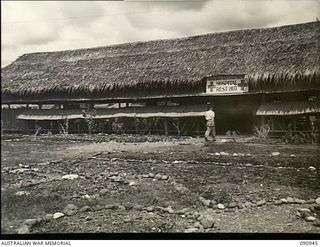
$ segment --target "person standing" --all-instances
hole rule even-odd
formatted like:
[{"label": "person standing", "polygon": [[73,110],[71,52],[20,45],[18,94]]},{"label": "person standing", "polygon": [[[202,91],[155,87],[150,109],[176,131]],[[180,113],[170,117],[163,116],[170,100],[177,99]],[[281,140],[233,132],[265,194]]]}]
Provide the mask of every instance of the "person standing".
[{"label": "person standing", "polygon": [[215,129],[215,122],[214,120],[215,116],[215,112],[213,111],[213,107],[210,105],[205,113],[205,118],[207,122],[207,129],[205,133],[205,141],[208,141],[208,137],[211,136],[213,137],[213,141],[216,141],[215,134],[216,136]]}]

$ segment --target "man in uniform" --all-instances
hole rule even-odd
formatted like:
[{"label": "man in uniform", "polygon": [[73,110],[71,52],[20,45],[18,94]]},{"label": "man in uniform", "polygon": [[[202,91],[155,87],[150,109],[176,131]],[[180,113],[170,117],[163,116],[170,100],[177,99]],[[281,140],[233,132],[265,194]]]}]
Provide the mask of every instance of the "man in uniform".
[{"label": "man in uniform", "polygon": [[208,109],[205,113],[205,118],[207,122],[207,129],[205,133],[205,141],[208,141],[208,138],[211,134],[213,138],[213,141],[216,141],[215,134],[216,136],[215,129],[215,124],[214,120],[215,116],[215,111],[214,113],[213,108],[210,104],[208,107]]}]

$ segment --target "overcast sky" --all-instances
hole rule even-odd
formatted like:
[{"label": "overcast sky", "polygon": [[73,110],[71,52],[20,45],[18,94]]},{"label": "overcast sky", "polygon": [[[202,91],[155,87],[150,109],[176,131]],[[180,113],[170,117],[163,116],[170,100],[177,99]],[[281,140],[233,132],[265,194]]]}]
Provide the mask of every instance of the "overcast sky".
[{"label": "overcast sky", "polygon": [[93,47],[127,42],[182,37],[221,31],[240,29],[267,27],[314,21],[320,18],[320,0],[159,0],[133,0],[124,2],[92,1],[69,1],[51,1],[16,1],[1,1],[2,35],[1,47],[2,51],[2,60],[1,67],[7,65],[23,54],[32,52],[64,50]]}]

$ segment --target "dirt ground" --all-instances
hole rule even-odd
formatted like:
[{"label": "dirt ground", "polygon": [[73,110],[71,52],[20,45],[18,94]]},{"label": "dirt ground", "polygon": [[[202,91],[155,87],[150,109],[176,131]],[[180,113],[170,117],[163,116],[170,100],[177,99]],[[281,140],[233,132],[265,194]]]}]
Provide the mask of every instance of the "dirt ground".
[{"label": "dirt ground", "polygon": [[[41,136],[36,139],[32,136],[12,135],[3,135],[1,143],[1,234],[22,233],[109,233],[132,232],[136,233],[159,232],[263,233],[320,233],[319,223],[320,215],[319,207],[320,187],[319,179],[320,163],[319,145],[286,145],[279,143],[261,143],[248,138],[238,138],[234,141],[220,137],[216,143],[205,143],[202,138],[168,138],[161,136],[135,136],[97,135]],[[58,218],[58,212],[65,214]]]}]

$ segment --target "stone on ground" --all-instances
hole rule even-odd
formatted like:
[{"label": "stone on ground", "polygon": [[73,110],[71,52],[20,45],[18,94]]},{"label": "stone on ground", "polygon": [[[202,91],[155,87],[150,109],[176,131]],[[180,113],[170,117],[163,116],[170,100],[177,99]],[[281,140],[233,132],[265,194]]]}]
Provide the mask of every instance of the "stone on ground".
[{"label": "stone on ground", "polygon": [[294,201],[295,203],[300,204],[305,204],[306,202],[307,201],[300,199],[296,199],[295,197]]},{"label": "stone on ground", "polygon": [[153,207],[155,206],[150,206],[145,209],[149,212],[153,212],[155,208]]},{"label": "stone on ground", "polygon": [[288,203],[294,203],[294,199],[291,197],[287,197],[286,199]]},{"label": "stone on ground", "polygon": [[200,222],[205,229],[210,228],[212,228],[213,227],[215,223],[215,219],[210,215],[208,214],[204,214],[200,220]]},{"label": "stone on ground", "polygon": [[218,203],[217,208],[222,210],[226,208],[225,207],[223,204],[219,204]]},{"label": "stone on ground", "polygon": [[315,199],[308,199],[310,200],[306,200],[307,205],[308,204],[312,204],[315,203]]},{"label": "stone on ground", "polygon": [[57,212],[53,214],[53,219],[57,219],[60,218],[64,216],[64,214],[60,212]]},{"label": "stone on ground", "polygon": [[115,209],[116,207],[116,205],[114,205],[108,204],[110,205],[105,205],[105,209]]},{"label": "stone on ground", "polygon": [[162,175],[161,178],[161,180],[167,180],[169,177],[165,175]]},{"label": "stone on ground", "polygon": [[261,200],[256,203],[258,205],[256,206],[261,206],[267,203],[266,202],[265,200]]},{"label": "stone on ground", "polygon": [[170,214],[172,214],[176,212],[171,208],[173,207],[169,206],[166,208],[166,211]]},{"label": "stone on ground", "polygon": [[119,204],[118,209],[122,211],[126,210],[125,206],[121,205],[120,206]]},{"label": "stone on ground", "polygon": [[87,212],[92,211],[92,208],[89,206],[85,206],[83,207],[78,211],[81,212]]},{"label": "stone on ground", "polygon": [[44,221],[49,221],[53,219],[53,215],[51,214],[46,214],[43,218]]},{"label": "stone on ground", "polygon": [[119,177],[115,177],[114,179],[113,177],[113,182],[123,183],[124,182],[123,178]]},{"label": "stone on ground", "polygon": [[318,197],[315,202],[318,204],[320,204],[320,197]]},{"label": "stone on ground", "polygon": [[210,200],[207,200],[202,197],[197,198],[199,199],[199,200],[204,206],[209,207],[211,202]]},{"label": "stone on ground", "polygon": [[79,176],[75,174],[68,174],[70,175],[66,175],[62,176],[62,179],[66,179],[73,180],[78,178]]},{"label": "stone on ground", "polygon": [[300,212],[304,212],[311,213],[311,210],[307,208],[301,208],[297,210]]},{"label": "stone on ground", "polygon": [[135,210],[141,210],[145,207],[142,205],[134,205],[133,208]]},{"label": "stone on ground", "polygon": [[94,211],[99,211],[103,209],[103,206],[99,205],[97,205],[93,207]]},{"label": "stone on ground", "polygon": [[28,226],[25,225],[21,226],[21,227],[17,229],[17,234],[29,234],[30,232],[30,228]]},{"label": "stone on ground", "polygon": [[109,191],[110,190],[103,188],[105,189],[101,189],[100,192],[100,194],[103,195],[107,194]]},{"label": "stone on ground", "polygon": [[176,214],[182,215],[186,214],[189,210],[188,208],[184,208],[175,212],[178,213]]},{"label": "stone on ground", "polygon": [[233,202],[229,203],[227,207],[229,208],[233,208],[237,207],[237,203]]},{"label": "stone on ground", "polygon": [[196,228],[192,227],[194,228],[189,228],[184,230],[184,233],[193,233],[198,231],[198,228]]},{"label": "stone on ground", "polygon": [[309,216],[304,219],[308,222],[312,222],[316,220],[316,218],[312,216]]},{"label": "stone on ground", "polygon": [[180,184],[173,182],[172,184],[175,190],[180,193],[183,194],[187,194],[189,191],[187,188]]},{"label": "stone on ground", "polygon": [[240,202],[241,203],[237,203],[237,207],[240,209],[243,209],[244,207],[244,205]]},{"label": "stone on ground", "polygon": [[24,191],[19,191],[15,193],[15,195],[20,196],[26,195],[30,195],[30,192]]},{"label": "stone on ground", "polygon": [[316,220],[313,222],[313,226],[314,225],[318,227],[320,227],[320,220]]},{"label": "stone on ground", "polygon": [[280,200],[275,200],[274,203],[274,205],[281,205],[283,202]]},{"label": "stone on ground", "polygon": [[37,219],[28,219],[24,221],[23,224],[24,225],[29,226],[27,227],[31,227],[35,225],[39,222]]},{"label": "stone on ground", "polygon": [[306,218],[310,216],[310,213],[309,212],[303,211],[301,212],[300,210],[300,214],[302,218]]},{"label": "stone on ground", "polygon": [[72,204],[68,204],[64,209],[63,212],[64,214],[70,216],[75,215],[78,211],[78,207],[76,205]]},{"label": "stone on ground", "polygon": [[200,222],[196,221],[194,224],[194,227],[199,229],[203,229],[203,227]]},{"label": "stone on ground", "polygon": [[129,186],[133,186],[137,184],[135,183],[137,182],[131,181],[129,182]]}]

